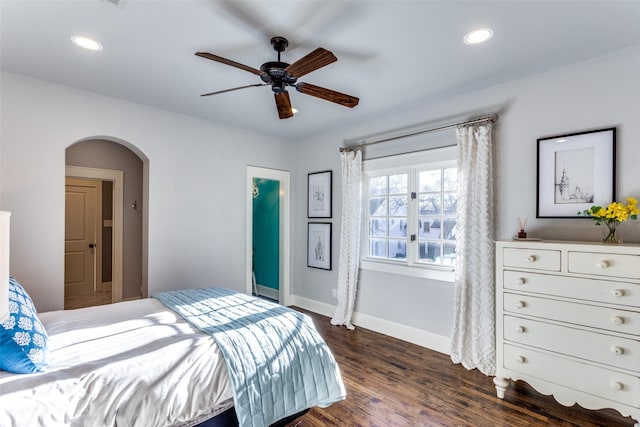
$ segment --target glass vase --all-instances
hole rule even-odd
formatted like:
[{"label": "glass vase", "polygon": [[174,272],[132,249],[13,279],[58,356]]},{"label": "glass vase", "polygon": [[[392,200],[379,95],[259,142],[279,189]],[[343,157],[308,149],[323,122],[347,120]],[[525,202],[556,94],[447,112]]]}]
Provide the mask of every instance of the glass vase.
[{"label": "glass vase", "polygon": [[611,221],[609,222],[605,222],[602,224],[603,238],[603,243],[609,243],[616,244],[622,242],[618,235],[617,230],[618,227],[621,223],[617,221]]}]

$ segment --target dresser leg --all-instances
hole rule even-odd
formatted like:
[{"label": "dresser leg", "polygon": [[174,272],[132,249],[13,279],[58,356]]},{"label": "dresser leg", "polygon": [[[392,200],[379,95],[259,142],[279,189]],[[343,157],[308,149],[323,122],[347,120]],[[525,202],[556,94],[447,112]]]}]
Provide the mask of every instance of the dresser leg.
[{"label": "dresser leg", "polygon": [[[509,384],[509,380],[507,378],[499,377],[494,377],[493,381],[495,385],[497,393],[497,397],[504,400],[505,392]],[[636,427],[640,427],[639,425],[636,425]]]}]

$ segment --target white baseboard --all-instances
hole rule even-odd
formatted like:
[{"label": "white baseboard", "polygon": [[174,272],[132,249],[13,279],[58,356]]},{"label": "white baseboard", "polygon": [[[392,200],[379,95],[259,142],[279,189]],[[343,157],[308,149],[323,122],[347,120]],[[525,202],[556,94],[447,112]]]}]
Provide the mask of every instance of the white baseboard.
[{"label": "white baseboard", "polygon": [[262,285],[256,284],[256,287],[258,295],[266,297],[274,300],[277,301],[279,300],[279,290],[275,289]]},{"label": "white baseboard", "polygon": [[[450,337],[440,335],[383,319],[362,313],[354,312],[352,318],[352,323],[357,326],[390,336],[399,339],[445,354],[449,355],[451,342]],[[335,307],[331,305],[295,295],[291,295],[292,304],[302,308],[325,316],[332,317],[334,313]]]}]

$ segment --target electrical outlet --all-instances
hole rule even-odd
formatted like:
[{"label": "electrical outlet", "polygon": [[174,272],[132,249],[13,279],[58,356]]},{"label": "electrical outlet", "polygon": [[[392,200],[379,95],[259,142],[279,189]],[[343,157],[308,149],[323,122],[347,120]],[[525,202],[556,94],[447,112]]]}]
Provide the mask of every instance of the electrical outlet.
[{"label": "electrical outlet", "polygon": [[337,289],[333,288],[331,290],[331,295],[333,298],[337,298]]}]

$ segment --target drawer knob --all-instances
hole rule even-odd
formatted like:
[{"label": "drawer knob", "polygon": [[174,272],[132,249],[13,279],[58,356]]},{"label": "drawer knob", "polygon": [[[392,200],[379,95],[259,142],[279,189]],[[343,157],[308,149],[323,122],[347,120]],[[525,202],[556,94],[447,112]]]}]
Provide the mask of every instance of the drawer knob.
[{"label": "drawer knob", "polygon": [[616,297],[621,297],[625,295],[625,291],[621,289],[615,289],[611,291],[611,294]]},{"label": "drawer knob", "polygon": [[619,391],[623,389],[624,387],[623,383],[613,380],[610,383],[610,388],[613,390]]},{"label": "drawer knob", "polygon": [[624,318],[620,316],[612,316],[611,318],[611,322],[616,325],[620,325],[624,323]]},{"label": "drawer knob", "polygon": [[516,307],[520,309],[524,308],[526,305],[524,301],[517,301],[515,304]]},{"label": "drawer knob", "polygon": [[525,363],[526,360],[524,356],[517,356],[515,360],[516,360],[517,363],[521,364]]},{"label": "drawer knob", "polygon": [[525,278],[521,277],[520,277],[516,279],[515,282],[516,285],[524,285],[526,282]]},{"label": "drawer knob", "polygon": [[604,260],[601,261],[597,263],[597,267],[600,269],[605,269],[609,267],[609,262]]},{"label": "drawer knob", "polygon": [[516,328],[516,332],[520,333],[524,333],[526,329],[524,326],[520,325],[519,324]]},{"label": "drawer knob", "polygon": [[624,350],[622,347],[616,346],[612,346],[610,350],[611,350],[612,353],[616,355],[620,355],[624,354]]},{"label": "drawer knob", "polygon": [[527,255],[526,261],[530,263],[537,261],[536,260],[536,256],[534,255],[529,255],[528,257]]}]

